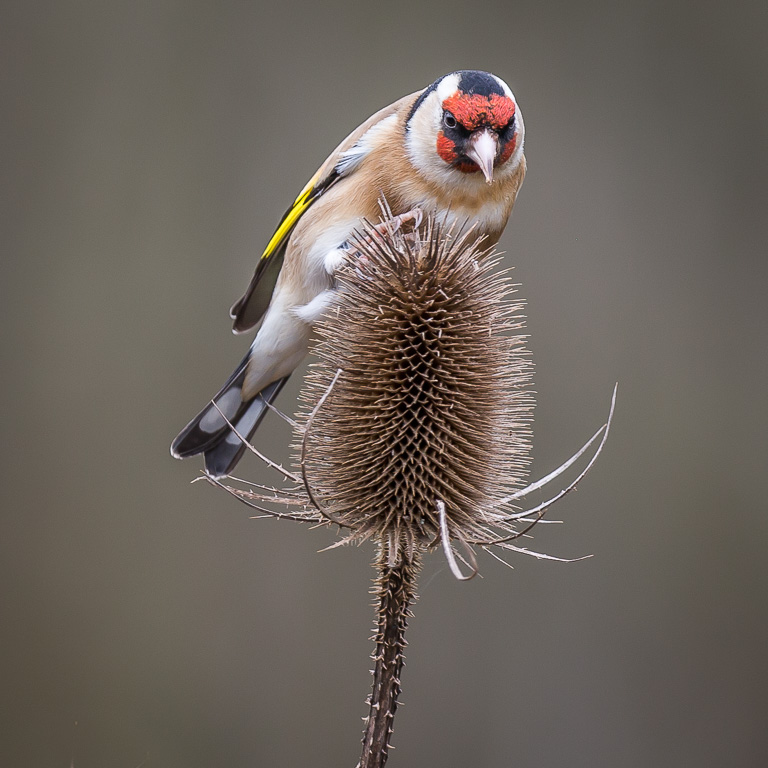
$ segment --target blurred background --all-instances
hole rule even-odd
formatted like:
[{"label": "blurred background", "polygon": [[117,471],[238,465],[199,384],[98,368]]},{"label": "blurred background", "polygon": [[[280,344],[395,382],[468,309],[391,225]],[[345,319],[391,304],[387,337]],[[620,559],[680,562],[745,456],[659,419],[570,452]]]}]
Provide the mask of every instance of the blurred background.
[{"label": "blurred background", "polygon": [[[766,216],[768,205],[768,5],[762,0],[730,2],[402,2],[252,3],[239,1],[83,2],[4,2],[0,47],[2,90],[2,516],[0,520],[0,766],[78,768],[355,765],[369,684],[371,546],[317,553],[335,540],[334,532],[250,517],[245,506],[194,479],[201,465],[169,458],[168,443],[230,373],[249,341],[231,335],[228,314],[283,210],[337,142],[375,110],[457,68],[489,69],[511,83],[526,119],[529,173],[501,245],[526,300],[537,395],[533,475],[541,476],[562,462],[605,420],[614,381],[620,381],[614,431],[594,471],[554,514],[566,524],[537,528],[531,547],[559,557],[595,556],[570,565],[512,556],[513,571],[483,555],[480,579],[458,584],[439,553],[428,558],[415,611],[390,766],[768,766],[768,504],[766,500],[768,338]],[[277,460],[287,457],[288,430],[275,419],[258,434],[259,446]],[[290,413],[302,377],[296,375],[278,403]],[[241,474],[279,480],[250,461]]]}]

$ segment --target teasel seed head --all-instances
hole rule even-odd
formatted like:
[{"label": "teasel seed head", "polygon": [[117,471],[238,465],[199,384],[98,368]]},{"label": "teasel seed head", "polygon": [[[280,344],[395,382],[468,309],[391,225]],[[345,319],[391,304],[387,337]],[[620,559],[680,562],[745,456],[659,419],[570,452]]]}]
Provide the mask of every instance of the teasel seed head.
[{"label": "teasel seed head", "polygon": [[506,522],[510,509],[505,501],[524,481],[529,460],[533,398],[530,388],[532,366],[521,335],[523,302],[516,298],[508,272],[498,271],[499,254],[485,248],[475,231],[446,229],[430,219],[409,235],[368,226],[353,245],[358,252],[338,274],[338,300],[318,326],[317,362],[312,366],[302,394],[302,464],[306,485],[324,517],[348,529],[348,540],[377,539],[385,544],[391,564],[437,545],[447,537],[465,544],[498,537],[500,523],[504,534],[515,530]]}]

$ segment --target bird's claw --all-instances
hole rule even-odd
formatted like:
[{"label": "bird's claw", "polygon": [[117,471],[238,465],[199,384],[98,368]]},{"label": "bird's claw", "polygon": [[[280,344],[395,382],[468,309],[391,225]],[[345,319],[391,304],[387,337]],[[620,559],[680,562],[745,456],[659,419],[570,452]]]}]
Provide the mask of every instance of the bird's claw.
[{"label": "bird's claw", "polygon": [[331,275],[339,265],[344,256],[353,258],[359,261],[366,262],[367,258],[360,248],[361,245],[373,246],[375,238],[383,238],[396,234],[405,224],[410,224],[414,234],[421,224],[423,217],[423,212],[419,207],[414,208],[401,214],[388,218],[376,225],[369,227],[367,233],[357,237],[351,242],[345,240],[334,253],[334,258],[326,257],[326,268]]},{"label": "bird's claw", "polygon": [[399,231],[404,224],[411,223],[414,230],[418,229],[423,219],[423,214],[420,208],[416,207],[408,211],[386,220],[373,228],[379,234],[386,234],[388,231],[393,233]]},{"label": "bird's claw", "polygon": [[[416,207],[406,212],[389,218],[376,225],[371,226],[368,230],[368,233],[358,238],[356,243],[362,243],[372,245],[375,237],[385,237],[397,233],[406,224],[410,224],[413,230],[417,230],[423,219],[423,213],[420,208]],[[340,248],[351,255],[361,257],[360,251],[356,244],[345,241]]]}]

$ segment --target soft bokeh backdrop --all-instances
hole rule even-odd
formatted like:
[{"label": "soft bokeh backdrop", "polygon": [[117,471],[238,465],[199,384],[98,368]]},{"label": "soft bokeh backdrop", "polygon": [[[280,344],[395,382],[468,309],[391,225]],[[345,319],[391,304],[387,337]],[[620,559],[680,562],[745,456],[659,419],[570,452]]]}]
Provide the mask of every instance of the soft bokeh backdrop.
[{"label": "soft bokeh backdrop", "polygon": [[[438,553],[430,558],[420,586],[391,766],[768,766],[768,511],[765,482],[768,454],[768,336],[766,226],[768,203],[768,5],[762,0],[686,3],[681,0],[571,1],[250,3],[246,2],[12,2],[3,3],[0,49],[2,92],[2,516],[0,520],[0,766],[91,768],[355,765],[368,680],[370,547],[317,552],[335,539],[333,532],[250,518],[246,509],[208,486],[189,484],[199,465],[169,458],[169,441],[237,363],[247,341],[231,336],[227,313],[283,209],[338,140],[374,110],[456,68],[490,69],[512,84],[527,121],[529,174],[502,243],[526,297],[538,395],[534,473],[540,476],[562,461],[604,420],[614,380],[621,382],[614,434],[595,470],[557,512],[567,524],[537,529],[533,546],[553,555],[595,557],[568,565],[515,556],[512,571],[483,556],[482,579],[457,584]],[[288,432],[275,421],[259,435],[260,445],[276,458],[285,457]],[[296,377],[279,402],[289,411],[300,380]]]}]

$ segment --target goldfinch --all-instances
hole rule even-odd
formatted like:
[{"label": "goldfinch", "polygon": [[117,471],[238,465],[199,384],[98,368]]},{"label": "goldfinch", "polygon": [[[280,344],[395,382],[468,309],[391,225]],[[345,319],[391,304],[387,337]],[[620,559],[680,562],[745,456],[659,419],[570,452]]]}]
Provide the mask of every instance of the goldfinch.
[{"label": "goldfinch", "polygon": [[497,242],[507,222],[525,174],[523,119],[515,98],[507,84],[493,74],[479,71],[459,71],[443,76],[423,90],[404,97],[373,115],[353,132],[329,156],[289,208],[265,248],[245,294],[230,308],[236,334],[261,324],[248,353],[210,403],[180,433],[171,446],[172,455],[179,459],[204,452],[206,472],[215,477],[228,476],[246,449],[238,434],[249,439],[293,370],[307,354],[313,325],[333,298],[333,272],[349,255],[348,242],[365,221],[377,221],[382,197],[398,223],[430,212],[446,224],[470,222],[491,246]]}]

